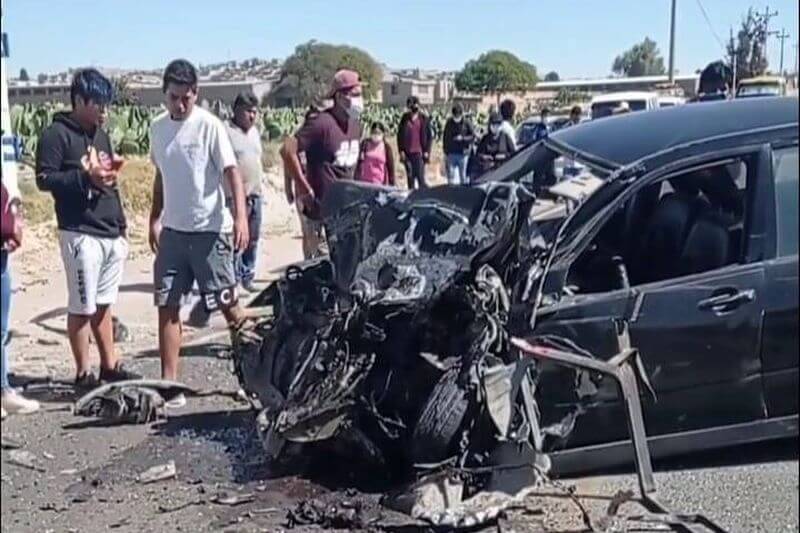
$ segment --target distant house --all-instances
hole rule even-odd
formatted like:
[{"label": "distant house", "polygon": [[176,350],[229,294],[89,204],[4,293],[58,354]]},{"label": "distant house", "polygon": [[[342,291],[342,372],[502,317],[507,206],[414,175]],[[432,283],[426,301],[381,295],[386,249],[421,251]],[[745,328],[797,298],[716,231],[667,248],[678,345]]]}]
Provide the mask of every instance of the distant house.
[{"label": "distant house", "polygon": [[411,70],[385,71],[381,85],[382,103],[392,106],[405,106],[409,96],[417,96],[421,104],[426,106],[447,104],[451,100],[454,93],[454,85],[452,77],[448,74],[435,71],[425,72],[418,69]]}]

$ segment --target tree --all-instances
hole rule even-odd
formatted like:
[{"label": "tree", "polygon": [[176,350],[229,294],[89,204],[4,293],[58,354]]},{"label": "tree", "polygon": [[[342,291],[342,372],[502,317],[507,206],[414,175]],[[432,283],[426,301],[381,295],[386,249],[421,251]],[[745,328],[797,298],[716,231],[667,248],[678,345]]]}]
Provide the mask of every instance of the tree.
[{"label": "tree", "polygon": [[545,76],[544,81],[549,82],[555,82],[560,81],[560,77],[558,73],[554,71],[549,71]]},{"label": "tree", "polygon": [[19,75],[19,80],[22,81],[26,81],[24,82],[30,81],[30,79],[27,71],[25,68],[21,68]]},{"label": "tree", "polygon": [[767,71],[768,61],[764,53],[767,36],[767,21],[763,14],[757,13],[751,7],[743,19],[735,41],[732,36],[727,46],[727,50],[731,69],[735,60],[736,79],[742,79],[762,75]]},{"label": "tree", "polygon": [[367,98],[374,97],[380,89],[382,78],[382,71],[379,65],[367,52],[351,46],[320,43],[312,40],[296,47],[295,51],[284,63],[280,79],[275,89],[284,89],[287,84],[296,89],[297,104],[308,105],[325,94],[330,86],[332,78],[336,71],[342,68],[348,68],[358,72]]},{"label": "tree", "polygon": [[138,99],[134,94],[130,86],[129,79],[125,76],[118,76],[111,79],[114,91],[114,105],[135,105],[138,103]]},{"label": "tree", "polygon": [[656,42],[646,37],[642,42],[635,45],[621,55],[616,57],[612,66],[612,71],[616,74],[628,77],[659,75],[665,74],[665,70],[664,61],[658,48]]},{"label": "tree", "polygon": [[37,80],[39,84],[45,84],[48,80],[48,75],[43,73],[39,73],[37,77]]},{"label": "tree", "polygon": [[476,59],[468,61],[460,72],[455,77],[456,88],[460,91],[480,93],[495,93],[499,96],[502,92],[523,91],[533,88],[538,80],[536,68],[507,51],[494,50],[485,53]]}]

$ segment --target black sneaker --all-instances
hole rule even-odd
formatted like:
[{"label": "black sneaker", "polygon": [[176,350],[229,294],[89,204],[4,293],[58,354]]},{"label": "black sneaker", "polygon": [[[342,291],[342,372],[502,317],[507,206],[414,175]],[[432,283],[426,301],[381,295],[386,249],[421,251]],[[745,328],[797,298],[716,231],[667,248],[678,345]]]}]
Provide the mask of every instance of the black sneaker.
[{"label": "black sneaker", "polygon": [[94,373],[90,371],[76,376],[75,381],[75,389],[82,392],[87,392],[92,390],[100,385],[98,380]]},{"label": "black sneaker", "polygon": [[122,362],[118,362],[114,369],[109,369],[101,368],[99,378],[101,382],[114,382],[130,380],[141,379],[143,376],[126,369]]}]

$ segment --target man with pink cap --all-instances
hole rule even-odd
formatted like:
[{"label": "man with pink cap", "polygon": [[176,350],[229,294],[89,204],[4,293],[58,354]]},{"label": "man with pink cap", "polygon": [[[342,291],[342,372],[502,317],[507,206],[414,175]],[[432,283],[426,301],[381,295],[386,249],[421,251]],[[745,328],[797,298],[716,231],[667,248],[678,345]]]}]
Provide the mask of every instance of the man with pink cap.
[{"label": "man with pink cap", "polygon": [[[295,184],[297,206],[301,213],[317,226],[321,225],[319,207],[329,185],[336,180],[353,179],[356,165],[358,161],[361,134],[360,115],[364,106],[361,85],[357,71],[343,69],[335,73],[328,97],[333,100],[333,105],[304,123],[296,134],[285,139],[281,154],[286,171]],[[304,172],[300,159],[300,153],[305,153],[307,172]],[[316,245],[318,255],[325,254],[321,240]]]}]

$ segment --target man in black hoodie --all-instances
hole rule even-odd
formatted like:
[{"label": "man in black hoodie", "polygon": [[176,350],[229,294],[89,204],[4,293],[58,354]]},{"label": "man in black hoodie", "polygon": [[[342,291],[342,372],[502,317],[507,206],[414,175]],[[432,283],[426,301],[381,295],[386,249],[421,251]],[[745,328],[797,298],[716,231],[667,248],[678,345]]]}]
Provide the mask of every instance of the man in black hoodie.
[{"label": "man in black hoodie", "polygon": [[52,124],[42,134],[36,153],[36,182],[40,190],[51,192],[54,198],[61,251],[66,273],[68,292],[68,335],[76,365],[76,386],[89,389],[98,383],[91,369],[89,353],[89,333],[93,333],[100,356],[100,381],[115,381],[139,377],[124,369],[115,352],[111,307],[116,300],[128,249],[126,238],[126,224],[116,180],[122,161],[114,155],[109,136],[102,128],[114,93],[111,82],[94,69],[85,69],[76,73],[71,86],[72,111],[56,113]]}]

